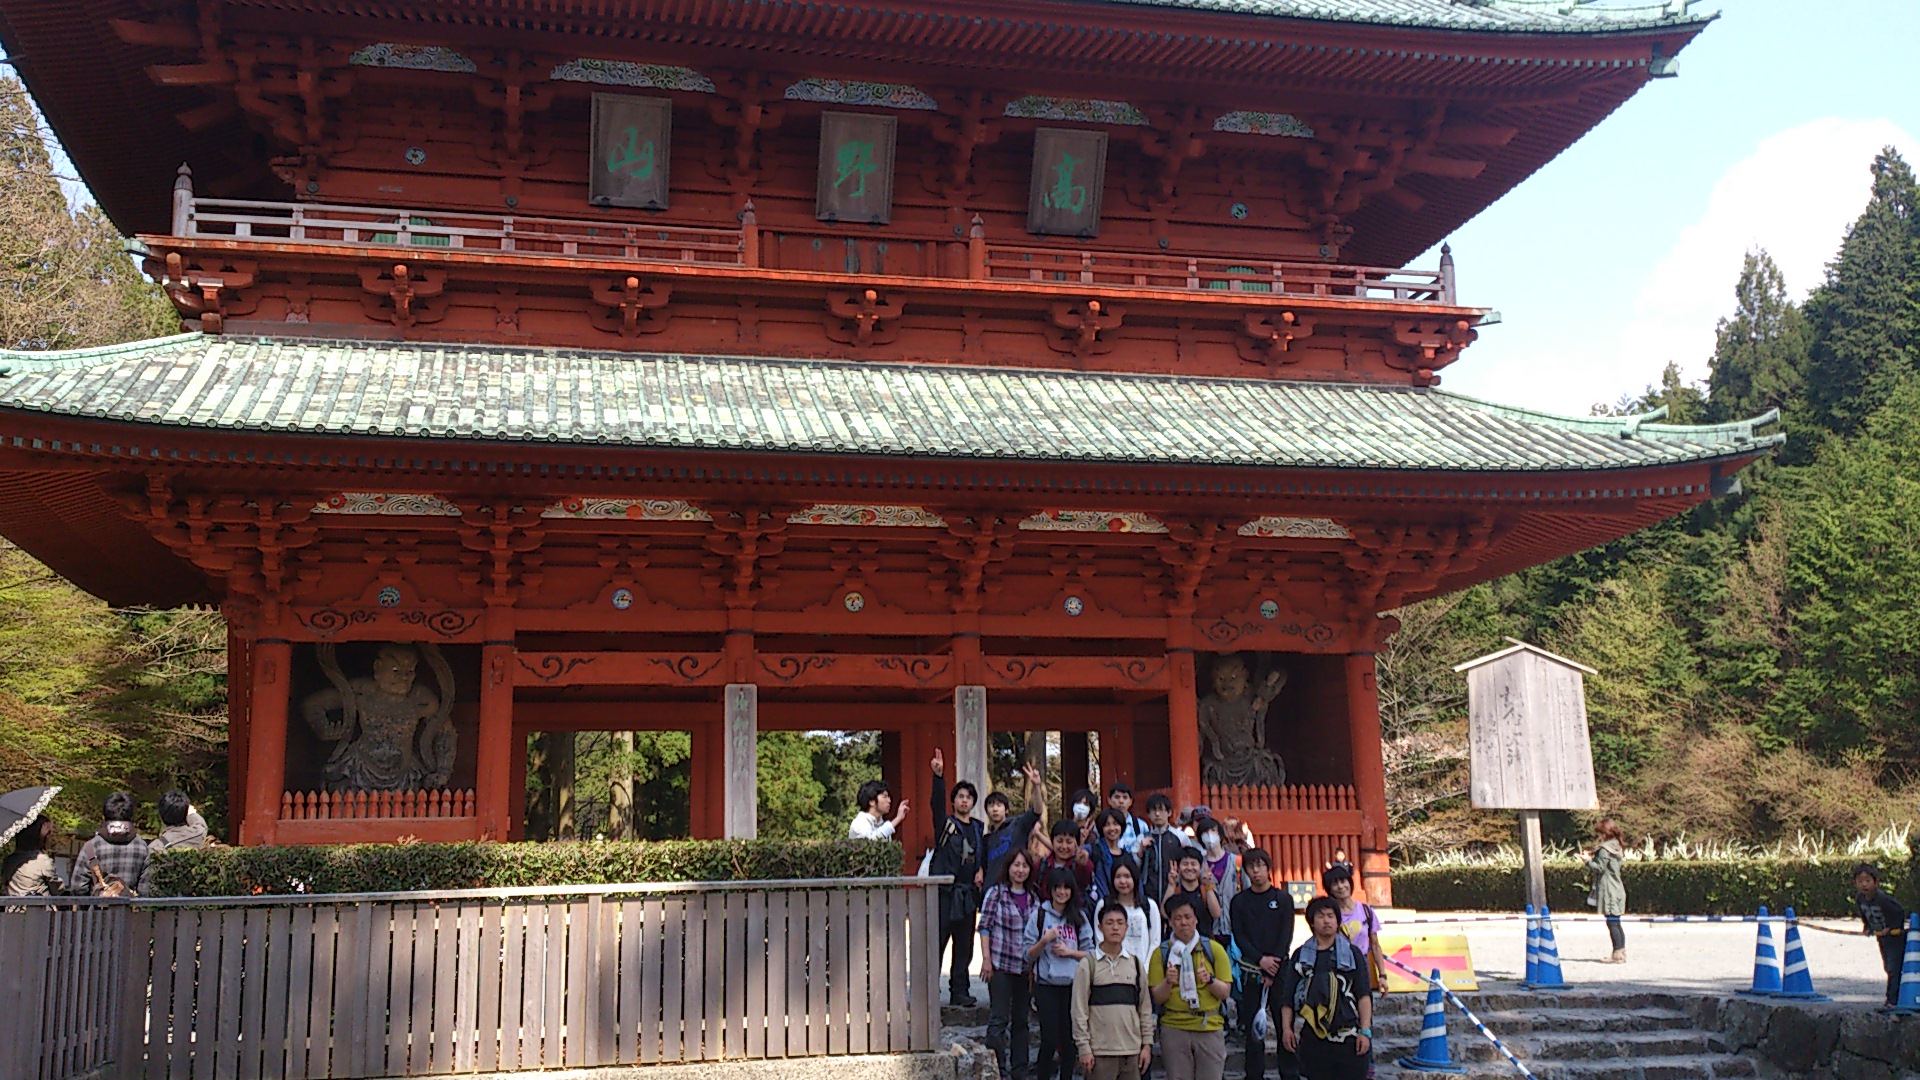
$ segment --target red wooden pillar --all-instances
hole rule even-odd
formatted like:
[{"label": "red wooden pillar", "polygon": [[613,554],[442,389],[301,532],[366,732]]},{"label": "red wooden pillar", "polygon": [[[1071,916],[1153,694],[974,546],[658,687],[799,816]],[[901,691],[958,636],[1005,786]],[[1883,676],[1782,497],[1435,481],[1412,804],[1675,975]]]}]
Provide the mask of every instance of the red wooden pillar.
[{"label": "red wooden pillar", "polygon": [[1177,809],[1186,809],[1201,802],[1200,740],[1198,731],[1195,658],[1191,649],[1177,648],[1169,651],[1170,684],[1168,700],[1170,753],[1173,792],[1172,797]]},{"label": "red wooden pillar", "polygon": [[1390,864],[1387,849],[1388,821],[1375,657],[1371,652],[1350,654],[1346,659],[1348,714],[1356,798],[1362,815],[1361,851],[1355,854],[1366,901],[1375,906],[1391,906]]},{"label": "red wooden pillar", "polygon": [[227,842],[239,844],[246,817],[248,762],[251,746],[251,722],[249,701],[252,684],[252,659],[251,640],[237,632],[230,621],[227,637],[227,692],[229,716],[228,737]]},{"label": "red wooden pillar", "polygon": [[[1115,782],[1123,782],[1136,788],[1136,756],[1134,742],[1134,730],[1130,714],[1124,722],[1100,730],[1100,759],[1102,790],[1102,805],[1105,805],[1105,793]],[[1136,793],[1133,813],[1144,817],[1144,795]]]},{"label": "red wooden pillar", "polygon": [[[1070,801],[1074,792],[1090,787],[1090,745],[1088,732],[1062,732],[1060,737],[1061,757],[1060,763],[1061,783],[1061,812],[1064,817],[1071,817]],[[1096,799],[1095,812],[1103,804],[1103,800]]]},{"label": "red wooden pillar", "polygon": [[513,727],[514,666],[516,651],[513,639],[512,612],[504,607],[494,607],[486,612],[487,639],[482,649],[481,686],[476,756],[476,801],[480,838],[505,842],[513,836],[514,808],[513,791],[516,747],[520,758],[519,768],[524,770],[525,746],[516,737]]},{"label": "red wooden pillar", "polygon": [[248,754],[245,782],[242,844],[264,845],[276,842],[280,805],[285,783],[286,749],[290,688],[291,644],[283,639],[259,639],[249,651],[252,661],[250,672]]},{"label": "red wooden pillar", "polygon": [[[691,802],[688,827],[694,838],[717,839],[724,834],[725,767],[721,726],[718,719],[695,724],[691,732],[691,752],[689,794]],[[716,714],[720,703],[715,701]]]}]

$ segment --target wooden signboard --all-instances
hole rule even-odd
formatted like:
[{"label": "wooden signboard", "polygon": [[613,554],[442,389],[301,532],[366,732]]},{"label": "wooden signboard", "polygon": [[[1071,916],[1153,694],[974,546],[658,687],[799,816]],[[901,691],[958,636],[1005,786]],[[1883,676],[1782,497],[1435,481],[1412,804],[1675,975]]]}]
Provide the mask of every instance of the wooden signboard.
[{"label": "wooden signboard", "polygon": [[1542,810],[1592,809],[1597,803],[1584,696],[1584,675],[1593,669],[1517,641],[1512,647],[1456,667],[1467,674],[1469,683],[1470,787],[1471,805],[1481,809]]},{"label": "wooden signboard", "polygon": [[816,217],[821,221],[872,224],[890,223],[897,119],[893,116],[861,113],[826,112],[822,114],[817,190]]},{"label": "wooden signboard", "polygon": [[596,93],[592,100],[592,160],[590,170],[590,202],[596,206],[614,206],[661,210],[668,208],[671,123],[671,102],[667,99],[614,94]]},{"label": "wooden signboard", "polygon": [[1105,132],[1070,129],[1042,128],[1036,131],[1031,180],[1028,229],[1032,233],[1090,238],[1098,234],[1108,137]]}]

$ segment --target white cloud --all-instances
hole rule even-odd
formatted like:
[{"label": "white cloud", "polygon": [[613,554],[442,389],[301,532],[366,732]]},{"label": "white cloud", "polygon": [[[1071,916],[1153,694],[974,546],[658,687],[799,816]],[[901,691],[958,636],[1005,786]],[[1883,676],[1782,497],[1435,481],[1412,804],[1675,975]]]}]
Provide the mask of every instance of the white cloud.
[{"label": "white cloud", "polygon": [[1584,413],[1593,402],[1610,402],[1656,381],[1668,361],[1678,361],[1690,382],[1706,379],[1717,320],[1731,312],[1733,290],[1745,252],[1758,246],[1772,254],[1796,300],[1821,282],[1846,228],[1858,215],[1870,192],[1869,162],[1882,146],[1895,145],[1911,162],[1920,161],[1920,141],[1891,121],[1825,118],[1769,136],[1749,156],[1729,168],[1715,184],[1702,216],[1681,231],[1669,250],[1636,282],[1621,282],[1616,295],[1632,298],[1621,318],[1609,318],[1606,311],[1590,311],[1581,332],[1557,337],[1541,356],[1476,358],[1470,349],[1463,369],[1477,359],[1494,360],[1486,375],[1459,380],[1461,389],[1564,412]]}]

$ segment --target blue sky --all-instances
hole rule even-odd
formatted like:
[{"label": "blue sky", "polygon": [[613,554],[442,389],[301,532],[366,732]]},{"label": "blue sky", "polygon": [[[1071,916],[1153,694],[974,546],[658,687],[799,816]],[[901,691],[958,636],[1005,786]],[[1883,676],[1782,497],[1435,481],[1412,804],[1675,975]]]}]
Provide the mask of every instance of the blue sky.
[{"label": "blue sky", "polygon": [[[1724,0],[1721,15],[1680,57],[1680,77],[1653,82],[1573,148],[1453,236],[1463,302],[1496,308],[1504,317],[1444,373],[1444,387],[1488,399],[1576,413],[1639,391],[1676,360],[1691,381],[1706,378],[1716,319],[1728,313],[1743,251],[1758,245],[1772,252],[1796,296],[1817,285],[1845,230],[1866,200],[1872,155],[1889,143],[1920,166],[1920,93],[1913,76],[1920,45],[1920,0]],[[1413,265],[1436,265],[1437,250]]]}]

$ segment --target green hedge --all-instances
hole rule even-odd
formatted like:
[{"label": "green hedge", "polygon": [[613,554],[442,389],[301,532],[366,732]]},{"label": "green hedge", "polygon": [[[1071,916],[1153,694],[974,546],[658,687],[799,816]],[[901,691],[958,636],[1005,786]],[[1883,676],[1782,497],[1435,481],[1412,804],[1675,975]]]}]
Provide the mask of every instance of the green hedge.
[{"label": "green hedge", "polygon": [[[1849,871],[1861,858],[1835,855],[1809,859],[1778,859],[1691,861],[1670,860],[1630,861],[1622,868],[1630,914],[1750,914],[1763,903],[1777,914],[1790,905],[1805,916],[1854,916]],[[1522,870],[1510,867],[1398,868],[1392,877],[1395,904],[1419,909],[1514,912],[1523,909],[1526,892]],[[1556,911],[1587,913],[1588,874],[1582,865],[1550,863],[1546,869],[1549,906]],[[1906,867],[1883,867],[1888,887],[1899,892],[1908,873]]]},{"label": "green hedge", "polygon": [[902,872],[902,847],[892,841],[673,840],[669,841],[566,843],[420,843],[285,847],[225,847],[169,852],[155,857],[154,894],[170,896],[233,896],[259,894],[388,892],[645,882],[887,877]]}]

